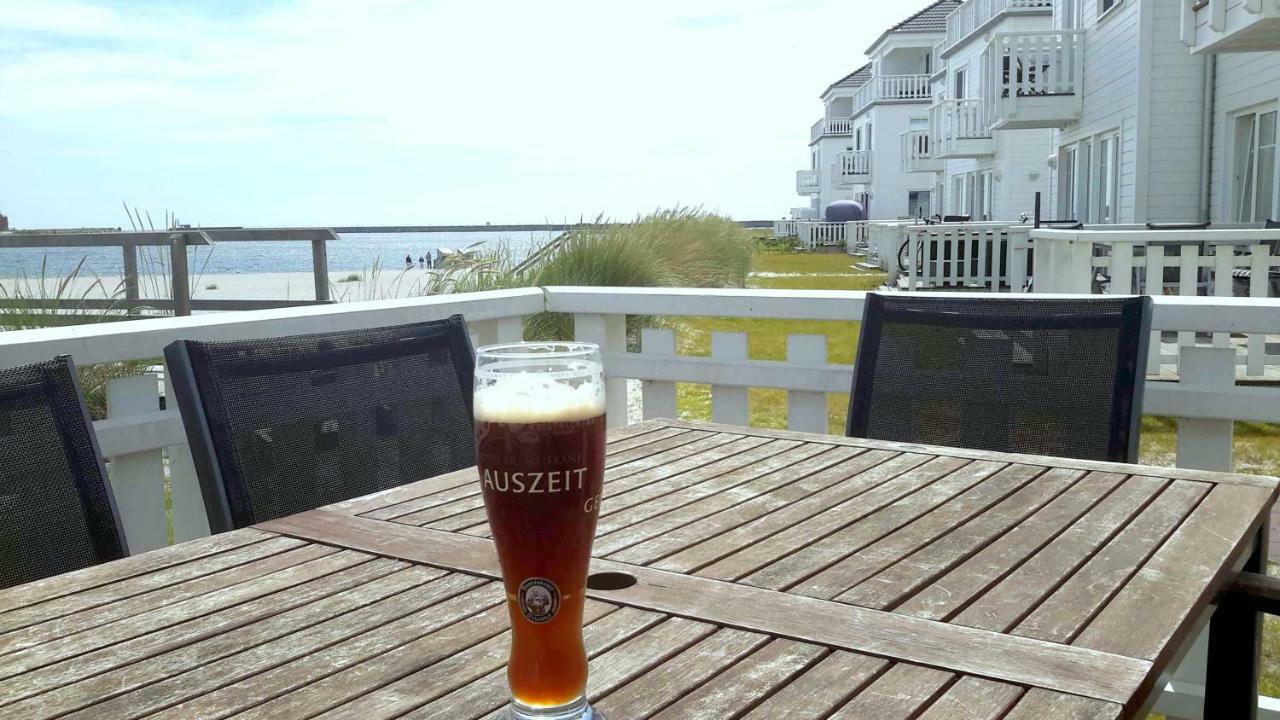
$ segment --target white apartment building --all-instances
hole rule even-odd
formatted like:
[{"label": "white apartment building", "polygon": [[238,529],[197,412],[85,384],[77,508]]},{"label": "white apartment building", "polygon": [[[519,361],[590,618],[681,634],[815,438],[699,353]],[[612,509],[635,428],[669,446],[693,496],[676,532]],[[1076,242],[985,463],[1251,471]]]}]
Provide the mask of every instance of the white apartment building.
[{"label": "white apartment building", "polygon": [[[843,106],[829,100],[823,127],[847,129],[848,136],[814,138],[815,212],[836,199],[869,193],[872,220],[917,215],[922,190],[928,189],[929,214],[962,215],[975,219],[1016,220],[1032,211],[1036,192],[1042,193],[1042,218],[1093,223],[1256,221],[1280,217],[1280,164],[1276,159],[1280,86],[1280,0],[969,0],[936,3],[884,34],[871,50],[872,63],[828,89],[824,102],[843,81],[861,82],[854,94],[887,74],[903,72],[903,66],[884,62],[889,49],[904,57],[899,27],[915,22],[916,40],[932,37],[937,46],[919,56],[929,75],[930,105],[906,101],[887,111],[854,105],[844,126]],[[857,144],[860,126],[871,158],[857,184],[841,184],[825,166]],[[877,153],[897,155],[897,172],[881,164]],[[946,14],[941,27],[918,21]]]},{"label": "white apartment building", "polygon": [[811,197],[811,207],[800,212],[818,218],[835,200],[857,200],[866,204],[871,220],[926,216],[935,212],[932,197],[935,181],[933,172],[904,169],[900,133],[914,125],[924,127],[926,110],[932,99],[930,82],[936,63],[934,48],[944,35],[946,17],[960,0],[940,0],[883,32],[866,52],[869,62],[827,88],[821,97],[825,113],[810,131],[810,168],[797,171],[797,193]]}]

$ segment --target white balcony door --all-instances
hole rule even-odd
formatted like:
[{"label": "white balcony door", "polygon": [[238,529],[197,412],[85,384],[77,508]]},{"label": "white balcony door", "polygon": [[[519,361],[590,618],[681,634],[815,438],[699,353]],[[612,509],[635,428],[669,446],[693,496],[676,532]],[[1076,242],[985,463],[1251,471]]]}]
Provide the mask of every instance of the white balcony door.
[{"label": "white balcony door", "polygon": [[1234,129],[1233,184],[1233,219],[1242,222],[1256,222],[1274,218],[1276,205],[1277,171],[1276,153],[1277,143],[1277,110],[1262,112],[1249,112],[1236,117]]}]

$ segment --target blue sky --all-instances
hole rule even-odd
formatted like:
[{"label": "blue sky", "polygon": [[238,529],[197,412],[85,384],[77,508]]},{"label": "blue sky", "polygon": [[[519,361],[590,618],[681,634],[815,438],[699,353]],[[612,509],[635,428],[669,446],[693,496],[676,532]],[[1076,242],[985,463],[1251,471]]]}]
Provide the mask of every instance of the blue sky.
[{"label": "blue sky", "polygon": [[247,225],[532,222],[605,214],[616,219],[674,203],[707,207],[745,219],[776,217],[802,202],[794,194],[794,170],[807,165],[807,130],[821,112],[817,96],[825,86],[863,62],[862,52],[884,28],[925,4],[854,0],[662,0],[627,4],[605,0],[530,2],[290,0],[275,2],[80,2],[65,0],[0,0],[0,209],[19,227],[114,226],[125,222],[122,199],[159,217],[168,208],[190,223]]}]

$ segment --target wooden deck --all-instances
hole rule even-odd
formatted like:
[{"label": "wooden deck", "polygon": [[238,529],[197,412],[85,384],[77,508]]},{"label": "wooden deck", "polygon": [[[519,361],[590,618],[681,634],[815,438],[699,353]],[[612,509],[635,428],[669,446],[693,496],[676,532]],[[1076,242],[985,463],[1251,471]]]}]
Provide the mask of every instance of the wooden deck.
[{"label": "wooden deck", "polygon": [[[593,570],[629,573],[639,582],[622,590],[589,589],[586,627],[592,703],[612,718],[1117,718],[1143,713],[1157,675],[1176,659],[1216,593],[1249,553],[1276,492],[1276,479],[1010,455],[671,421],[653,421],[613,432]],[[0,592],[0,715],[18,718],[235,717],[490,718],[506,703],[507,615],[473,469],[241,530]]]}]

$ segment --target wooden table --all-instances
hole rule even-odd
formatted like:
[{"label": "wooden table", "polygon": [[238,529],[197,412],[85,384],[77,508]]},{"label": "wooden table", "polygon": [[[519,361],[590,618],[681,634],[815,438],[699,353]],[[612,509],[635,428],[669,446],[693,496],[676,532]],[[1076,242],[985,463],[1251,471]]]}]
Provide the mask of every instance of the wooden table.
[{"label": "wooden table", "polygon": [[[960,450],[661,420],[613,432],[594,570],[630,573],[639,583],[622,590],[590,590],[585,633],[591,659],[590,696],[611,718],[1116,718],[1143,713],[1154,683],[1206,619],[1212,599],[1241,567],[1260,567],[1266,547],[1256,542],[1277,491],[1277,479]],[[6,718],[290,718],[493,718],[506,701],[507,618],[474,470],[446,475],[356,500],[0,592],[0,716]],[[1222,612],[1214,620],[1215,660],[1234,664],[1210,692],[1238,693],[1257,625],[1254,613]]]}]

